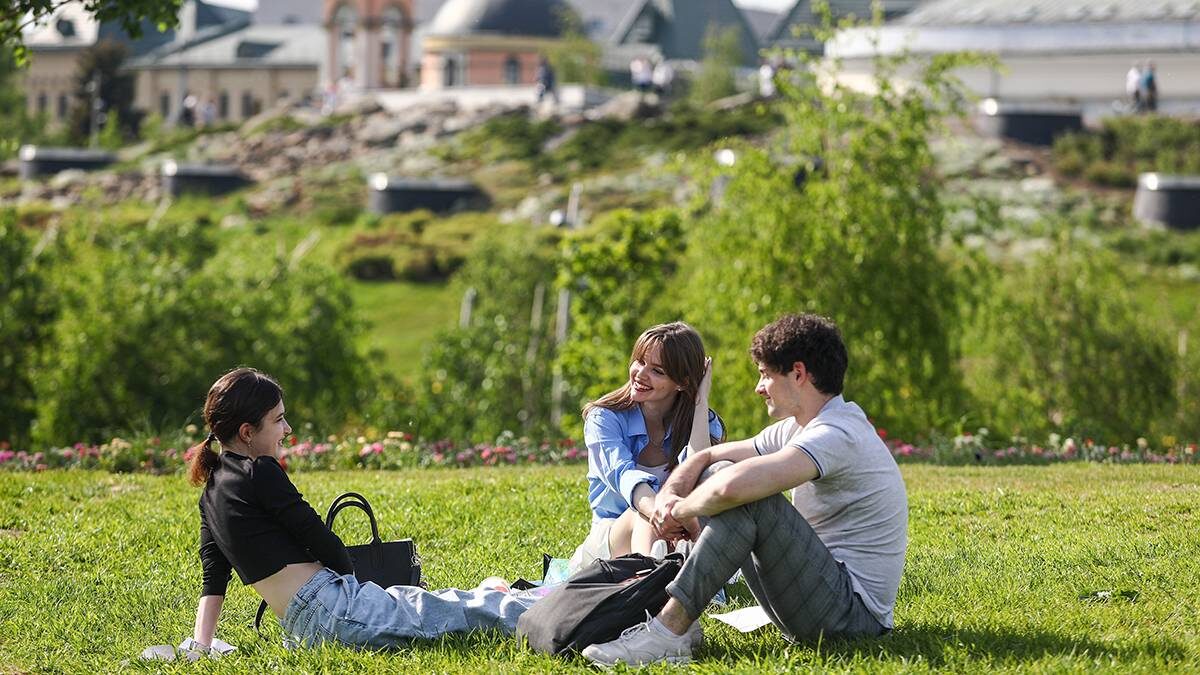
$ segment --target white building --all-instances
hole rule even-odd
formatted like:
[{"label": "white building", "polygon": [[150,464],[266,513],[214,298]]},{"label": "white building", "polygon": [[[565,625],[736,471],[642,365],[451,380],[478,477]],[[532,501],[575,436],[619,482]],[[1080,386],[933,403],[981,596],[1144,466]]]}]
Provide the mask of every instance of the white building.
[{"label": "white building", "polygon": [[826,55],[843,59],[840,81],[860,88],[871,86],[872,53],[896,54],[907,50],[916,56],[970,50],[996,54],[1004,70],[972,69],[957,73],[970,89],[982,96],[1017,104],[1067,104],[1081,107],[1088,121],[1120,109],[1125,99],[1125,79],[1132,64],[1154,63],[1161,112],[1200,114],[1200,3],[1168,0],[934,0],[879,28],[859,28],[843,31],[826,45]]}]

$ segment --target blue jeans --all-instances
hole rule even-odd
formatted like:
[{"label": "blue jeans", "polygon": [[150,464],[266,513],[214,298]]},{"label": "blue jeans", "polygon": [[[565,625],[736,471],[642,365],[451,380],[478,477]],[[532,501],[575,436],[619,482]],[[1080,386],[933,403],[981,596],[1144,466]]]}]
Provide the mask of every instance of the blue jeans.
[{"label": "blue jeans", "polygon": [[532,604],[533,599],[491,590],[469,590],[449,589],[433,592],[416,587],[394,586],[385,590],[372,582],[360,583],[353,575],[341,575],[324,568],[301,587],[287,606],[282,624],[286,634],[301,644],[311,646],[330,641],[370,648],[386,648],[402,645],[412,640],[435,638],[447,633],[498,628],[508,634],[514,634],[518,617]]}]

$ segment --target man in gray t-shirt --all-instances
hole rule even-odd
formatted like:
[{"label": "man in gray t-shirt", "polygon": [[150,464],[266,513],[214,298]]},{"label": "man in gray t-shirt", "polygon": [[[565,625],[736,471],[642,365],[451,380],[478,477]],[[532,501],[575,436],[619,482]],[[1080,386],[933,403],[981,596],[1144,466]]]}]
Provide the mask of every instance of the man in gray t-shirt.
[{"label": "man in gray t-shirt", "polygon": [[[587,647],[582,654],[601,665],[688,661],[699,640],[698,615],[724,582],[739,568],[767,616],[790,640],[874,636],[890,631],[907,542],[907,497],[898,467],[861,408],[841,395],[848,357],[839,330],[830,320],[814,315],[786,315],[756,333],[750,350],[761,375],[755,391],[765,399],[770,416],[780,420],[750,439],[722,444],[694,454],[676,468],[658,494],[652,522],[664,539],[691,538],[696,544],[676,580],[667,589],[670,599],[659,615],[613,641]],[[711,518],[701,532],[698,517]],[[791,489],[791,504],[780,493]]]}]

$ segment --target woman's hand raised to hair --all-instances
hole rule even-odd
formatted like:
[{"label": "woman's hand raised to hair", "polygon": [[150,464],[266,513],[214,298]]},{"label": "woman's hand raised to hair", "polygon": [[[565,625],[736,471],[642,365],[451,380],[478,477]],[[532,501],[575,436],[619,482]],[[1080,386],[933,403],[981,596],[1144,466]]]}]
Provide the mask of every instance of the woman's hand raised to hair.
[{"label": "woman's hand raised to hair", "polygon": [[712,383],[712,357],[705,357],[705,363],[704,374],[699,386],[696,402],[697,407],[703,406],[707,414],[709,395],[711,391]]}]

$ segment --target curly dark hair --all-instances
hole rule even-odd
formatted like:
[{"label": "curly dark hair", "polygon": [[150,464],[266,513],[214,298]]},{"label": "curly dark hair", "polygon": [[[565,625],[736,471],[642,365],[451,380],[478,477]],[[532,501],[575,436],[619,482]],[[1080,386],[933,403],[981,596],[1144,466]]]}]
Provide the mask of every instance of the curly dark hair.
[{"label": "curly dark hair", "polygon": [[814,386],[824,394],[837,395],[842,393],[845,373],[848,365],[848,354],[839,329],[831,319],[813,314],[786,314],[758,331],[753,339],[749,353],[757,363],[779,373],[790,371],[796,361],[804,363],[808,372],[812,374]]}]

